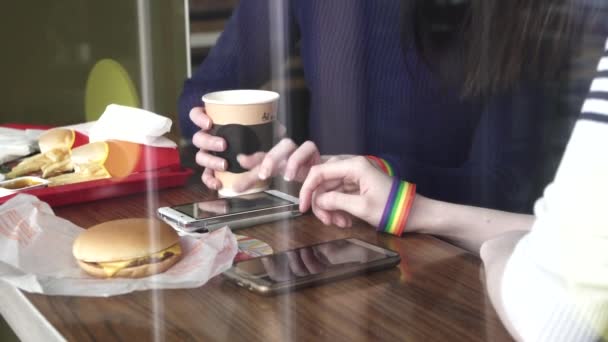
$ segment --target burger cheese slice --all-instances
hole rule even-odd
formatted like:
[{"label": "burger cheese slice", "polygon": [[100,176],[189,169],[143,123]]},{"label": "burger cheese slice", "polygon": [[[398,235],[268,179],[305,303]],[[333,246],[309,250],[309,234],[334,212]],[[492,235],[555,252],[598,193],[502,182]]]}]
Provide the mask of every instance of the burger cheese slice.
[{"label": "burger cheese slice", "polygon": [[94,226],[81,233],[74,242],[73,249],[73,254],[81,268],[92,276],[106,278],[115,277],[138,278],[164,272],[176,263],[181,257],[182,252],[178,235],[170,226],[163,222],[155,219],[138,218],[109,221]]}]

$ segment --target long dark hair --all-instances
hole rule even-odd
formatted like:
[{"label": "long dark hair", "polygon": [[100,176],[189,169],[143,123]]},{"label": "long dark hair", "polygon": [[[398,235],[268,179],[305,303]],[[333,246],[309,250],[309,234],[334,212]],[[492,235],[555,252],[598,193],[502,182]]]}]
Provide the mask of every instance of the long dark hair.
[{"label": "long dark hair", "polygon": [[462,0],[458,1],[434,0],[402,0],[404,40],[413,40],[425,60],[445,80],[450,83],[458,82],[463,97],[468,98],[490,95],[511,89],[520,79],[541,79],[558,76],[561,68],[578,46],[576,38],[585,30],[591,7],[590,0]]}]

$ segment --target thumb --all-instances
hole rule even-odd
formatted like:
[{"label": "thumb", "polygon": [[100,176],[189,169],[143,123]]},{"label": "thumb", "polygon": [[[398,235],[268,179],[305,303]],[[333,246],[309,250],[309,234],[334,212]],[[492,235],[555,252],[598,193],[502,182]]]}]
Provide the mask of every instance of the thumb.
[{"label": "thumb", "polygon": [[280,138],[282,138],[286,136],[287,130],[286,126],[280,123],[278,123],[275,127],[275,135]]},{"label": "thumb", "polygon": [[245,169],[249,170],[254,168],[260,164],[264,158],[266,154],[266,153],[262,152],[259,152],[249,155],[240,154],[237,156],[237,160],[241,166]]},{"label": "thumb", "polygon": [[362,219],[367,220],[365,213],[366,211],[366,199],[362,196],[358,194],[347,194],[336,191],[332,191],[319,194],[315,199],[315,204],[321,209],[327,211],[343,211]]}]

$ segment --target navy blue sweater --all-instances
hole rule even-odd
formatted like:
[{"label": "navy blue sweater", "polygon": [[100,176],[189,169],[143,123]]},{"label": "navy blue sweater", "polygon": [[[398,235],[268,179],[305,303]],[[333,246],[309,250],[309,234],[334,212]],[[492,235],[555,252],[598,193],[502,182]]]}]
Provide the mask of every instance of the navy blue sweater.
[{"label": "navy blue sweater", "polygon": [[[497,96],[480,104],[462,100],[459,90],[444,86],[424,62],[412,41],[403,40],[399,0],[294,0],[286,11],[288,17],[281,31],[289,47],[299,46],[311,102],[309,118],[310,137],[324,154],[352,153],[377,155],[388,160],[401,178],[417,184],[418,192],[432,198],[458,203],[515,211],[530,211],[545,182],[545,175],[553,175],[554,169],[543,164],[549,155],[560,156],[563,146],[547,143],[547,136],[557,132],[546,128],[546,117],[561,112],[577,113],[577,109],[565,108],[559,100],[559,87],[522,82],[510,93]],[[259,87],[271,77],[273,58],[281,41],[269,14],[268,3],[288,3],[284,1],[247,0],[240,3],[215,47],[190,79],[186,81],[180,101],[180,126],[185,137],[190,138],[197,129],[188,118],[190,108],[201,105],[201,96],[207,92],[226,89]],[[584,93],[585,84],[580,95],[573,103],[580,107]],[[566,141],[568,136],[567,127],[557,133]]]}]

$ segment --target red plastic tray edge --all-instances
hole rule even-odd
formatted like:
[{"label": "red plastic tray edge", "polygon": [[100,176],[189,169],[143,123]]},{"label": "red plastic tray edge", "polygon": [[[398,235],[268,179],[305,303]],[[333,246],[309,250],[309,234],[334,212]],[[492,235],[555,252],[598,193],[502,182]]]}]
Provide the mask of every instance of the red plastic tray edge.
[{"label": "red plastic tray edge", "polygon": [[[78,183],[53,187],[33,189],[28,191],[18,192],[30,194],[36,196],[43,201],[54,207],[77,203],[81,203],[144,192],[150,190],[155,190],[181,186],[185,184],[193,173],[193,170],[188,168],[180,168],[178,169],[166,169],[143,172],[133,174],[119,180],[111,178]],[[0,197],[0,205],[18,194],[19,193],[15,193],[4,197]]]}]

